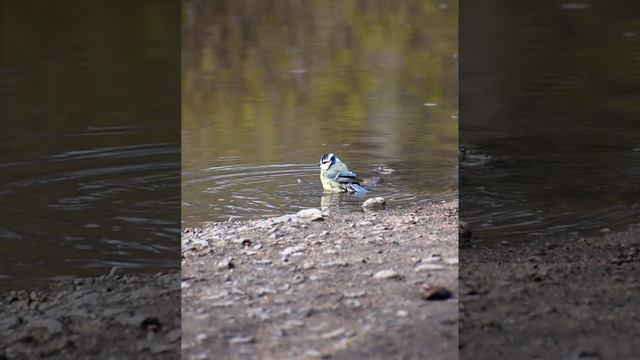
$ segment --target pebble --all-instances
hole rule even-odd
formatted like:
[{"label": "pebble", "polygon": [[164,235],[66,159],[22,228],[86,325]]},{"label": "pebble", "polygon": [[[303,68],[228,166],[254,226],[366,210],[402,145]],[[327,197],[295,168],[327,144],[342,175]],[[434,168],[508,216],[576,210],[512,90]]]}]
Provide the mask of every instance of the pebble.
[{"label": "pebble", "polygon": [[459,221],[459,238],[464,239],[468,239],[472,236],[472,231],[470,226],[467,222],[463,221]]},{"label": "pebble", "polygon": [[371,198],[366,200],[362,205],[362,207],[366,210],[380,210],[385,208],[386,206],[386,202],[384,198],[380,197],[374,197],[376,198]]},{"label": "pebble", "polygon": [[142,329],[146,331],[158,332],[162,327],[161,323],[157,317],[146,317],[141,322],[139,326]]},{"label": "pebble", "polygon": [[235,268],[235,264],[232,262],[232,258],[225,258],[217,264],[217,269],[222,270]]},{"label": "pebble", "polygon": [[205,300],[219,300],[228,296],[229,295],[229,291],[225,290],[222,291],[205,295],[203,295],[202,299]]},{"label": "pebble", "polygon": [[399,310],[396,312],[396,316],[401,317],[406,317],[408,316],[408,312],[405,310]]},{"label": "pebble", "polygon": [[373,275],[374,280],[375,279],[399,279],[401,278],[401,274],[392,269],[385,269],[377,272]]},{"label": "pebble", "polygon": [[362,290],[363,291],[349,292],[345,293],[342,295],[346,298],[354,298],[363,297],[367,294],[366,291]]},{"label": "pebble", "polygon": [[414,272],[433,271],[437,271],[445,269],[445,266],[437,264],[427,263],[419,265],[414,269]]},{"label": "pebble", "polygon": [[392,174],[396,171],[395,169],[382,166],[379,166],[376,170],[379,174],[386,175]]},{"label": "pebble", "polygon": [[26,328],[30,329],[35,328],[45,328],[48,332],[52,334],[56,334],[62,332],[63,328],[63,324],[59,321],[55,319],[43,319],[33,318],[28,321]]},{"label": "pebble", "polygon": [[296,215],[298,217],[307,221],[318,221],[323,219],[323,215],[321,210],[316,208],[311,208],[309,209],[304,209],[299,211]]},{"label": "pebble", "polygon": [[259,297],[266,296],[264,295],[271,294],[275,294],[276,292],[277,291],[273,289],[268,287],[260,287],[256,289],[255,294]]},{"label": "pebble", "polygon": [[449,299],[452,295],[451,291],[441,286],[427,286],[422,288],[420,292],[420,296],[423,300],[430,301],[444,300]]},{"label": "pebble", "polygon": [[282,256],[286,257],[292,255],[292,254],[304,251],[305,247],[306,246],[301,245],[297,245],[297,246],[288,247],[284,249],[281,253]]},{"label": "pebble", "polygon": [[165,338],[168,340],[166,341],[173,342],[180,341],[182,333],[181,334],[181,329],[177,328],[179,329],[174,329],[169,331],[165,336]]},{"label": "pebble", "polygon": [[322,357],[322,353],[319,351],[315,349],[310,349],[306,351],[305,354],[306,355],[310,357],[315,357],[320,358]]},{"label": "pebble", "polygon": [[337,259],[332,261],[321,263],[318,265],[323,268],[328,267],[345,267],[349,265],[349,262],[343,259]]},{"label": "pebble", "polygon": [[321,337],[323,339],[330,339],[338,337],[344,334],[347,331],[343,328],[338,328],[338,329],[322,334]]},{"label": "pebble", "polygon": [[457,265],[459,263],[459,259],[456,257],[452,257],[451,258],[447,258],[443,261],[447,264],[452,265]]},{"label": "pebble", "polygon": [[13,328],[14,328],[22,323],[22,319],[19,317],[14,315],[4,319],[0,322],[0,329],[5,330],[9,330]]},{"label": "pebble", "polygon": [[437,254],[432,254],[427,257],[422,258],[420,261],[422,263],[433,263],[442,261],[442,256],[441,256]]},{"label": "pebble", "polygon": [[169,352],[173,350],[174,350],[175,346],[176,345],[170,344],[151,343],[149,347],[149,351],[153,354],[157,354]]},{"label": "pebble", "polygon": [[355,299],[348,299],[344,301],[345,306],[352,308],[360,308],[362,305],[363,304],[359,301]]},{"label": "pebble", "polygon": [[210,304],[210,307],[216,308],[221,307],[230,307],[234,305],[236,301],[230,300],[226,301],[225,301],[213,303]]},{"label": "pebble", "polygon": [[109,272],[108,276],[112,277],[122,275],[124,272],[122,268],[118,267],[112,267]]},{"label": "pebble", "polygon": [[247,336],[237,336],[230,339],[229,343],[232,344],[242,344],[251,343],[255,341],[255,339],[253,336],[249,335]]}]

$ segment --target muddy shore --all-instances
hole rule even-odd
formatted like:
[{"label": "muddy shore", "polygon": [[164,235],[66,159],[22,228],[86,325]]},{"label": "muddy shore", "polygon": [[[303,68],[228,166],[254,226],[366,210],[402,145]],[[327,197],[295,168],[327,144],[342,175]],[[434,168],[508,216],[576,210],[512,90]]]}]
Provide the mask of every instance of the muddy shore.
[{"label": "muddy shore", "polygon": [[461,243],[460,298],[460,354],[462,358],[488,359],[640,359],[640,345],[638,338],[640,331],[640,276],[640,227],[625,232],[586,238],[576,236],[552,241],[523,244],[497,244],[493,246],[477,243],[472,239]]},{"label": "muddy shore", "polygon": [[180,275],[178,271],[154,274],[124,274],[115,269],[109,275],[56,282],[49,287],[8,292],[0,295],[0,359],[28,359],[41,358],[64,359],[180,359]]},{"label": "muddy shore", "polygon": [[317,221],[302,220],[294,216],[242,222],[225,222],[184,230],[182,238],[182,356],[186,359],[308,359],[321,358],[344,359],[458,359],[458,214],[456,201],[413,208],[329,216]]}]

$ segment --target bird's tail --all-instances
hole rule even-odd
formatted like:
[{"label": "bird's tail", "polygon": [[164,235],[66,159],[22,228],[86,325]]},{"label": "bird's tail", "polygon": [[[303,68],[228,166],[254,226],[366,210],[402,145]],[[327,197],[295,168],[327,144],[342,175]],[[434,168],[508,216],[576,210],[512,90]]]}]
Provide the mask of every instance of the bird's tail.
[{"label": "bird's tail", "polygon": [[369,191],[367,190],[358,184],[354,183],[351,183],[351,188],[358,193],[365,193]]}]

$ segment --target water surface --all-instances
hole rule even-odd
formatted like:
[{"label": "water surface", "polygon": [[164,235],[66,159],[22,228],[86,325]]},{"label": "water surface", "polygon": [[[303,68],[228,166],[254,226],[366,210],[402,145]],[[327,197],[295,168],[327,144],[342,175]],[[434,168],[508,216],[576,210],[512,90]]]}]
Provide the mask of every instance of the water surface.
[{"label": "water surface", "polygon": [[99,4],[90,2],[67,2],[32,1],[3,3],[0,50],[0,109],[2,121],[0,139],[0,290],[44,284],[55,278],[106,274],[113,265],[148,272],[177,266],[179,258],[179,40],[178,7],[165,3],[144,1],[133,4]]},{"label": "water surface", "polygon": [[[183,83],[182,114],[183,224],[191,225],[212,221],[257,218],[293,212],[310,207],[324,207],[334,211],[359,211],[361,203],[369,196],[384,196],[392,207],[453,198],[457,187],[457,3],[452,1],[311,1],[211,2],[185,1],[183,5]],[[346,194],[323,196],[317,164],[323,152],[336,154],[363,179],[381,178],[366,197]],[[394,169],[392,174],[379,174],[378,166]]]},{"label": "water surface", "polygon": [[461,168],[460,218],[470,222],[478,238],[518,241],[576,234],[590,234],[618,230],[640,221],[640,86],[640,27],[636,18],[640,8],[636,1],[608,2],[604,1],[536,3],[517,1],[483,4],[467,3],[462,14],[461,95],[461,143],[489,156],[482,166],[472,162]]}]

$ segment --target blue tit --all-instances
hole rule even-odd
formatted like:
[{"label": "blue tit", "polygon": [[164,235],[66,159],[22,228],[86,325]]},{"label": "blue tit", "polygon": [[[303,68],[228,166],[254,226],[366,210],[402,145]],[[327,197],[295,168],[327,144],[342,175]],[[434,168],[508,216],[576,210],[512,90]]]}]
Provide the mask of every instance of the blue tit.
[{"label": "blue tit", "polygon": [[365,193],[368,191],[360,185],[361,180],[357,179],[356,174],[350,171],[345,163],[344,163],[332,153],[328,154],[322,154],[319,164],[320,168],[320,178],[325,192],[348,192]]}]

